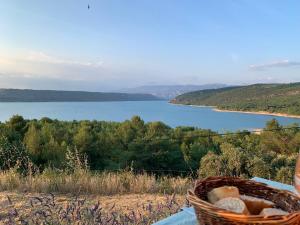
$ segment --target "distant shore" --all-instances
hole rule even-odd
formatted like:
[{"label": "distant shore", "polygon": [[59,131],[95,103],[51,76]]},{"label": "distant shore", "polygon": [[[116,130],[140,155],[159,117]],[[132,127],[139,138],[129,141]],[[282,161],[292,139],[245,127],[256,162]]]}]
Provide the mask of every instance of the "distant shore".
[{"label": "distant shore", "polygon": [[170,104],[180,105],[185,106],[200,107],[207,107],[212,108],[213,111],[220,112],[225,112],[240,113],[251,114],[264,115],[275,116],[291,118],[295,118],[300,119],[300,115],[294,115],[283,113],[273,113],[265,111],[244,111],[232,110],[228,110],[218,109],[217,106],[214,106],[198,105],[182,104],[170,102]]},{"label": "distant shore", "polygon": [[193,107],[206,108],[218,108],[215,106],[201,105],[197,105],[185,104],[170,102],[171,101],[167,102],[170,104],[182,106],[189,106]]},{"label": "distant shore", "polygon": [[265,111],[245,111],[231,110],[227,110],[219,109],[215,107],[213,107],[213,111],[222,112],[229,112],[240,113],[251,114],[264,115],[277,116],[281,117],[296,118],[300,118],[300,115],[292,115],[284,113],[273,113]]}]

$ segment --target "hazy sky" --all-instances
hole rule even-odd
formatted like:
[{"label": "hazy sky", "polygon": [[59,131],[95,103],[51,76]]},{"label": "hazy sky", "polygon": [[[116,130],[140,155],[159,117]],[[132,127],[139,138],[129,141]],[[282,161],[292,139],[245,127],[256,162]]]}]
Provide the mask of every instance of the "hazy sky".
[{"label": "hazy sky", "polygon": [[222,83],[233,84],[267,82],[289,82],[300,81],[300,1],[296,0],[149,0],[39,0],[2,0],[0,6],[0,87],[47,89],[96,90],[103,91],[149,84],[189,84]]}]

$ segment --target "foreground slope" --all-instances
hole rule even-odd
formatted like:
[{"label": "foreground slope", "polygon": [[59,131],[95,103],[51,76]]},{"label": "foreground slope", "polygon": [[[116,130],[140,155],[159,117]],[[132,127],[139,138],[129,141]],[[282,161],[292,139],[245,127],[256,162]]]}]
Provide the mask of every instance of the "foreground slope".
[{"label": "foreground slope", "polygon": [[150,94],[139,94],[117,93],[96,92],[76,91],[67,91],[45,90],[41,90],[19,89],[0,89],[0,102],[53,102],[76,101],[137,101],[156,100],[160,99]]},{"label": "foreground slope", "polygon": [[292,83],[288,84],[257,84],[246,86],[231,87],[212,90],[206,90],[187,93],[176,97],[176,98],[171,101],[172,103],[192,105],[200,105],[215,106],[219,109],[223,110],[244,111],[256,112],[261,111],[272,113],[281,113],[293,115],[300,115],[300,83]]},{"label": "foreground slope", "polygon": [[179,211],[184,205],[185,195],[164,195],[155,193],[149,194],[136,194],[114,195],[105,196],[82,194],[74,196],[66,194],[24,193],[3,191],[5,192],[0,192],[0,224],[90,224],[103,224],[107,225],[122,224],[151,224]]}]

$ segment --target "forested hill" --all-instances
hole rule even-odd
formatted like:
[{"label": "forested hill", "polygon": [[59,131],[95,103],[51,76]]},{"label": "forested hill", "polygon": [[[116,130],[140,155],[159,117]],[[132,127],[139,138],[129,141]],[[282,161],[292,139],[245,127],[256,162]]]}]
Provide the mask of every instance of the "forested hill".
[{"label": "forested hill", "polygon": [[264,111],[272,113],[282,113],[294,115],[300,115],[300,83],[291,83],[289,84],[257,84],[246,86],[230,87],[218,89],[214,89],[191,92],[178,96],[170,102],[172,103],[192,105],[204,105],[215,106],[219,109],[243,111]]},{"label": "forested hill", "polygon": [[96,92],[74,91],[67,91],[45,90],[41,90],[19,89],[0,89],[0,102],[56,102],[73,101],[71,102],[78,101],[137,101],[156,100],[160,99],[150,94],[139,94],[117,93]]}]

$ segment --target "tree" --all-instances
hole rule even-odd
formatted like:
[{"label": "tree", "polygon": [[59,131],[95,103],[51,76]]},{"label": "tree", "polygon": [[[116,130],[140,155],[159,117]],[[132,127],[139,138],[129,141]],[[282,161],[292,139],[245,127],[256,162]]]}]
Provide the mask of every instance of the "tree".
[{"label": "tree", "polygon": [[282,127],[276,119],[273,119],[269,121],[266,123],[266,126],[264,130],[271,130],[275,132],[279,132]]},{"label": "tree", "polygon": [[170,129],[171,128],[161,122],[152,122],[147,124],[147,131],[145,135],[145,138],[149,139],[154,138],[161,138],[167,136]]},{"label": "tree", "polygon": [[271,167],[264,162],[263,159],[260,158],[256,156],[252,157],[254,158],[248,158],[247,169],[249,172],[249,176],[252,177],[260,177],[270,179],[270,177]]},{"label": "tree", "polygon": [[9,127],[17,132],[23,133],[25,131],[26,123],[26,122],[22,116],[18,115],[13,115],[15,116],[11,117],[7,124],[8,126]]},{"label": "tree", "polygon": [[27,123],[22,116],[16,115],[12,116],[14,117],[9,118],[11,119],[7,122],[7,127],[9,132],[8,135],[9,140],[12,141],[22,141],[25,133],[27,129]]},{"label": "tree", "polygon": [[276,153],[286,153],[288,150],[288,146],[290,141],[290,137],[287,134],[282,128],[279,124],[277,120],[274,119],[268,122],[267,123],[266,127],[264,130],[261,134],[261,142],[260,144],[263,151],[272,151]]},{"label": "tree", "polygon": [[89,154],[87,153],[93,150],[93,136],[92,129],[90,125],[86,123],[81,123],[81,124],[77,132],[74,137],[74,144],[78,150],[80,152],[78,153]]},{"label": "tree", "polygon": [[293,182],[294,172],[294,168],[288,167],[282,167],[278,170],[277,171],[276,176],[276,180],[279,182],[283,183],[292,184]]},{"label": "tree", "polygon": [[32,123],[29,127],[24,137],[24,143],[26,147],[28,150],[30,156],[34,163],[35,163],[38,165],[44,164],[46,163],[46,159],[43,156],[43,152],[42,139],[40,131],[37,129],[36,125]]},{"label": "tree", "polygon": [[212,152],[208,152],[208,154],[201,159],[200,164],[200,168],[198,172],[198,174],[200,178],[204,178],[210,176],[217,176],[224,175],[223,172],[222,160],[221,160],[220,156]]},{"label": "tree", "polygon": [[96,137],[93,130],[93,126],[89,123],[88,122],[85,122],[81,123],[79,128],[73,139],[75,148],[77,149],[80,155],[85,155],[90,163],[91,169],[103,168],[102,148],[99,148],[99,143],[101,146],[101,143],[97,142]]},{"label": "tree", "polygon": [[184,141],[181,145],[181,150],[183,154],[184,158],[185,161],[189,168],[194,171],[198,169],[199,168],[201,159],[210,151],[213,151],[212,147],[203,145],[203,144],[198,142],[192,143],[189,145],[187,145]]}]

